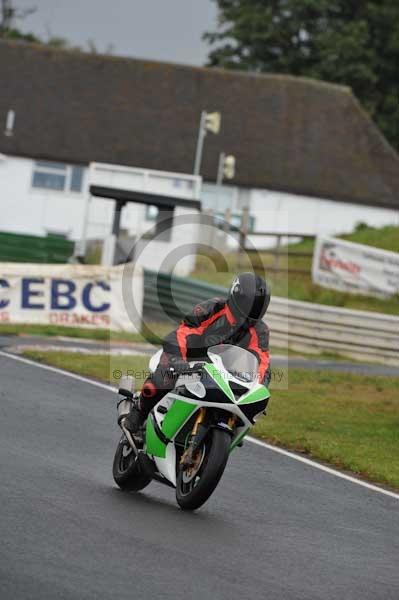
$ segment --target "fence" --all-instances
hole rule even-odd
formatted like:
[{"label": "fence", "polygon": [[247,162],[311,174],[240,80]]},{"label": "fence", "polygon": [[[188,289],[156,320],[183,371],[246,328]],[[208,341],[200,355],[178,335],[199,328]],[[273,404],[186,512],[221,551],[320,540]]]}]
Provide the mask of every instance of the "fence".
[{"label": "fence", "polygon": [[53,236],[43,237],[17,234],[5,232],[0,232],[0,262],[37,263],[66,263],[73,253],[74,249],[74,242]]},{"label": "fence", "polygon": [[[273,260],[271,264],[267,266],[269,272],[278,272],[302,274],[310,275],[310,267],[305,268],[294,266],[290,262],[290,260],[286,260],[286,264],[281,264],[281,259],[300,258],[307,258],[311,259],[314,251],[298,250],[294,247],[290,247],[290,242],[308,240],[315,240],[316,236],[312,234],[299,232],[265,231],[254,230],[248,208],[244,207],[242,211],[241,219],[241,223],[236,225],[232,224],[232,216],[230,208],[226,210],[223,218],[218,214],[215,215],[212,210],[205,211],[209,219],[213,217],[215,225],[225,233],[230,232],[236,234],[238,241],[238,253],[237,258],[239,263],[241,250],[244,250],[247,255],[254,255],[254,268],[257,269],[256,260],[258,254],[273,256]],[[276,242],[274,247],[259,248],[255,243],[256,250],[248,244],[248,240],[254,237],[258,238],[272,238]],[[263,269],[263,261],[258,267]]]},{"label": "fence", "polygon": [[[275,347],[288,348],[298,351],[319,353],[324,352],[332,352],[362,361],[379,362],[399,367],[399,317],[363,311],[358,311],[273,297],[267,315],[267,321],[271,331],[271,345]],[[225,297],[227,292],[225,288],[208,284],[191,279],[172,277],[168,274],[146,271],[144,279],[144,317],[149,320],[180,319],[182,314],[191,310],[194,305],[213,296]]]}]

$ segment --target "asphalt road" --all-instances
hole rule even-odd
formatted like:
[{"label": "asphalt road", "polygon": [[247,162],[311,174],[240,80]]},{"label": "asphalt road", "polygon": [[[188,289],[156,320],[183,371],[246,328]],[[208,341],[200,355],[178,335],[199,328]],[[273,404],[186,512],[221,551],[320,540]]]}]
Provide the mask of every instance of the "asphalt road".
[{"label": "asphalt road", "polygon": [[0,596],[1,600],[169,599],[226,599],[269,598],[275,600],[397,600],[399,596],[399,501],[364,488],[250,443],[234,453],[219,487],[204,508],[193,515],[179,511],[172,490],[154,482],[140,494],[126,494],[116,489],[112,479],[111,466],[118,435],[115,419],[115,395],[92,385],[0,356]]}]

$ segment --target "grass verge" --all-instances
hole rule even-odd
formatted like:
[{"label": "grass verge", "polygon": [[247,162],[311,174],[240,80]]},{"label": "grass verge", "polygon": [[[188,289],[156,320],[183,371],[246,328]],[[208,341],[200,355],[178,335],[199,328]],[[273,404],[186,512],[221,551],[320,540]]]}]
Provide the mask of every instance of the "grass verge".
[{"label": "grass verge", "polygon": [[[259,420],[253,432],[256,436],[271,443],[302,452],[340,468],[349,470],[369,480],[399,489],[399,392],[399,378],[373,377],[309,370],[289,369],[289,390],[274,390],[267,417]],[[117,369],[125,373],[129,369],[139,375],[138,381],[147,374],[148,356],[110,358],[103,355],[86,355],[63,352],[26,351],[24,355],[35,360],[110,383],[110,374]]]},{"label": "grass verge", "polygon": [[32,324],[9,324],[0,324],[0,335],[21,335],[54,337],[59,336],[100,341],[129,342],[140,342],[159,343],[163,336],[170,331],[171,326],[164,323],[150,323],[144,326],[140,333],[133,333],[113,331],[106,329],[98,329],[50,325]]}]

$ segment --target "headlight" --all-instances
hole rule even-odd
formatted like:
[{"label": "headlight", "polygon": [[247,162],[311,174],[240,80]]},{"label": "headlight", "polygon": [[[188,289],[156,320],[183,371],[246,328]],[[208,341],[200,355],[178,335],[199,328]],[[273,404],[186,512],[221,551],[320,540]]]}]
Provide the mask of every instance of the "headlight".
[{"label": "headlight", "polygon": [[198,381],[194,382],[189,382],[185,383],[185,386],[188,391],[193,395],[197,396],[199,398],[204,398],[206,395],[206,390],[202,382]]}]

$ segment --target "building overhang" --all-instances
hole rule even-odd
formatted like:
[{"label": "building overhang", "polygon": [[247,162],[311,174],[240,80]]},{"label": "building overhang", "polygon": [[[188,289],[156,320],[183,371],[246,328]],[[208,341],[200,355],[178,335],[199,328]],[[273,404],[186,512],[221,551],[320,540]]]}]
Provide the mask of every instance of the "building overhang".
[{"label": "building overhang", "polygon": [[172,210],[177,207],[191,208],[200,212],[201,206],[200,200],[196,200],[172,196],[163,195],[150,192],[135,191],[105,186],[93,185],[89,186],[89,193],[93,196],[117,201],[119,203],[125,203],[130,202],[156,206],[161,210]]}]

